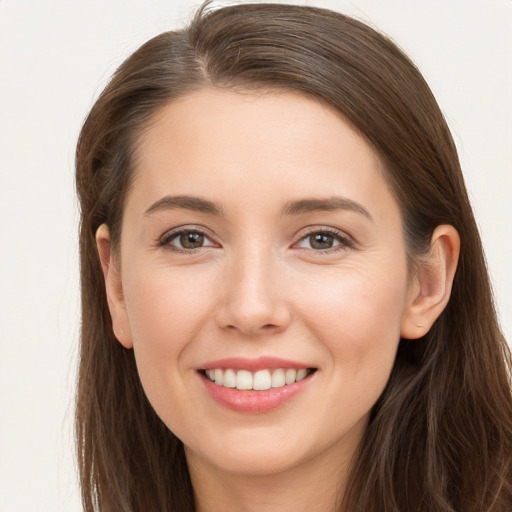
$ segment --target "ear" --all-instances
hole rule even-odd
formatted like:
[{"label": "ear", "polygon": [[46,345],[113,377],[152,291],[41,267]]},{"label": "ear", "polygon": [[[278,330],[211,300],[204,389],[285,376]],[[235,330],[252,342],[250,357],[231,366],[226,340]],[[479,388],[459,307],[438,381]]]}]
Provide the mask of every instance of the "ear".
[{"label": "ear", "polygon": [[131,349],[133,345],[123,293],[121,275],[118,268],[118,264],[112,250],[111,245],[109,229],[106,224],[102,224],[96,231],[96,241],[105,282],[106,292],[109,310],[111,316],[114,334],[119,342],[127,349]]},{"label": "ear", "polygon": [[449,225],[440,225],[433,231],[429,252],[419,263],[419,267],[415,273],[414,279],[410,286],[408,301],[402,318],[401,331],[401,337],[409,339],[416,339],[425,335],[442,312],[448,303],[457,266],[460,248],[460,238],[455,228]]}]

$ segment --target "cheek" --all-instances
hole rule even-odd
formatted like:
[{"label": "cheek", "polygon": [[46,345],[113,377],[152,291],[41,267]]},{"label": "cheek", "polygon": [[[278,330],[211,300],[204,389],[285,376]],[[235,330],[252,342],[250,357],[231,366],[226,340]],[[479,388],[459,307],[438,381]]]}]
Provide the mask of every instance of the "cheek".
[{"label": "cheek", "polygon": [[321,323],[316,323],[316,336],[322,341],[329,354],[327,372],[331,380],[330,410],[340,425],[351,424],[366,418],[384,390],[393,367],[400,336],[400,323],[403,304],[403,288],[386,280],[378,282],[354,278],[345,280],[322,306],[323,316]]},{"label": "cheek", "polygon": [[204,275],[185,271],[173,271],[169,269],[163,268],[143,271],[139,273],[133,271],[133,279],[130,275],[123,284],[128,315],[132,332],[134,339],[134,343],[154,345],[153,349],[165,351],[170,346],[178,346],[191,337],[201,318],[206,315],[211,303],[212,293],[208,286]]},{"label": "cheek", "polygon": [[205,291],[205,279],[201,281],[202,287],[183,271],[180,275],[166,269],[151,271],[144,271],[135,279],[126,278],[125,291],[125,299],[133,342],[133,347],[141,380],[146,392],[152,401],[169,385],[179,386],[178,377],[187,348],[196,335],[202,324],[202,319],[208,319],[212,294]]},{"label": "cheek", "polygon": [[363,374],[371,379],[386,380],[393,364],[400,336],[401,321],[406,301],[407,282],[405,273],[389,272],[361,273],[356,271],[333,276],[328,289],[309,289],[309,293],[304,294],[301,308],[308,323],[309,329],[315,332],[318,339],[322,341],[330,353],[332,364],[342,366],[345,374],[350,374],[354,379]]}]

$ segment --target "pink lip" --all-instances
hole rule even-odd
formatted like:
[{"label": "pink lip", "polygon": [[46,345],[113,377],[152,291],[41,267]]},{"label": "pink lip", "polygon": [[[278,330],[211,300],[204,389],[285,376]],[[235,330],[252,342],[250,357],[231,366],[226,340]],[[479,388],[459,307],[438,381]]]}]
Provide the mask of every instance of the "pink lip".
[{"label": "pink lip", "polygon": [[208,392],[213,399],[221,405],[235,412],[244,413],[260,414],[272,411],[284,405],[302,391],[310,382],[314,377],[315,373],[293,384],[261,391],[257,391],[251,390],[243,391],[218,385],[214,383],[205,377],[201,377]]},{"label": "pink lip", "polygon": [[258,358],[252,359],[241,357],[224,358],[206,363],[198,369],[202,370],[215,369],[228,369],[245,370],[253,372],[264,369],[293,368],[297,369],[306,368],[310,368],[310,366],[294,361],[268,356],[263,356]]},{"label": "pink lip", "polygon": [[[305,378],[292,384],[260,391],[252,390],[240,390],[217,385],[204,375],[203,371],[199,371],[198,374],[210,396],[220,405],[235,412],[244,413],[260,414],[272,411],[284,405],[306,388],[315,377],[316,371]],[[256,359],[238,358],[230,358],[213,361],[202,366],[199,370],[204,370],[219,368],[226,369],[247,370],[253,372],[263,369],[293,368],[298,369],[311,367],[294,361],[271,357],[261,357]]]}]

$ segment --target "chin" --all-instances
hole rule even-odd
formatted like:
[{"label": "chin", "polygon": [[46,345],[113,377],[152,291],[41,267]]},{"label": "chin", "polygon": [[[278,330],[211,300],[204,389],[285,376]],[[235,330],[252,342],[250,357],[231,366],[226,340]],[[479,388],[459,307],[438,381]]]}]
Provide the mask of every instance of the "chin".
[{"label": "chin", "polygon": [[[211,436],[208,441],[195,449],[186,446],[185,449],[189,463],[194,459],[200,459],[219,471],[236,474],[242,476],[260,476],[273,475],[286,472],[300,467],[313,457],[315,453],[324,451],[326,447],[319,443],[311,443],[311,436],[304,432],[296,432],[295,435],[290,435],[289,429],[280,428],[276,430],[275,426],[271,428],[257,427],[228,432]],[[304,449],[309,445],[309,450]]]},{"label": "chin", "polygon": [[[221,457],[215,457],[210,460],[210,464],[220,472],[231,473],[240,476],[268,476],[283,473],[301,465],[302,461],[297,456],[293,457],[283,451],[279,452],[275,450],[271,451],[263,448],[252,450],[239,450],[235,447],[225,451]],[[186,450],[187,454],[188,459],[188,450]]]}]

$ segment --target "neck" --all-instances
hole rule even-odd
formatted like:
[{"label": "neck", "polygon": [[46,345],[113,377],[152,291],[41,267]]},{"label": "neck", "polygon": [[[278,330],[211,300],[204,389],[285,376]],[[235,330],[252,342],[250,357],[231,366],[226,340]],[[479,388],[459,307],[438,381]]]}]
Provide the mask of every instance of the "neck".
[{"label": "neck", "polygon": [[229,509],[241,512],[295,512],[300,509],[310,512],[339,512],[349,472],[350,461],[348,457],[343,461],[319,457],[307,461],[301,466],[266,475],[243,474],[224,471],[187,451],[187,458],[196,501],[196,512],[224,512]]}]

